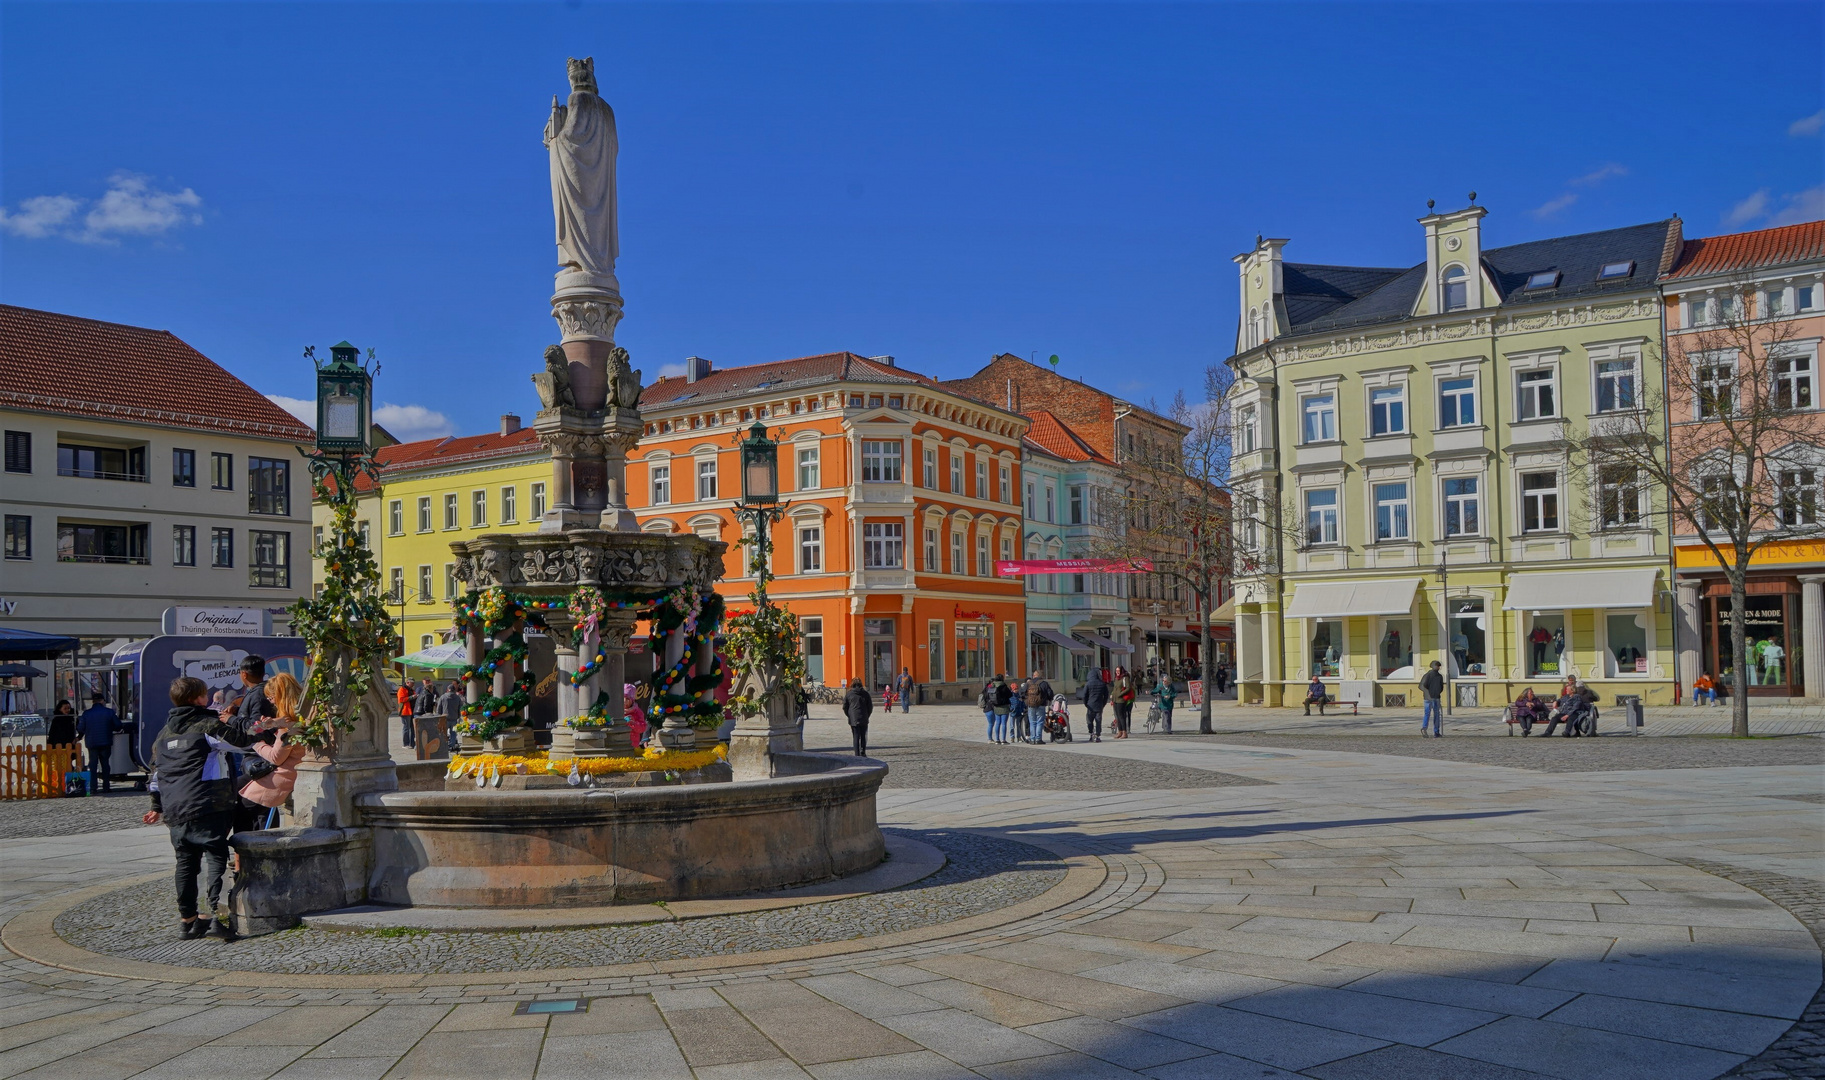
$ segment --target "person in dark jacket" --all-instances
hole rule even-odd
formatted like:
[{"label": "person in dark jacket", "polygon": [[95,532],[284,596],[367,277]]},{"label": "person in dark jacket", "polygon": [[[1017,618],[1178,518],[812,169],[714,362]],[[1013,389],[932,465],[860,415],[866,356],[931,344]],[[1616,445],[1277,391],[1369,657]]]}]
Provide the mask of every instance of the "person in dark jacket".
[{"label": "person in dark jacket", "polygon": [[167,825],[176,857],[176,888],[183,938],[197,938],[209,933],[211,918],[198,914],[199,868],[218,933],[227,941],[235,938],[232,918],[220,903],[222,878],[227,862],[230,835],[239,801],[234,773],[225,760],[235,749],[251,745],[256,736],[207,709],[207,687],[200,679],[181,677],[172,682],[169,695],[174,706],[153,744],[151,791],[152,809],[143,817],[144,823]]},{"label": "person in dark jacket", "polygon": [[[1419,684],[1423,700],[1421,729],[1423,738],[1430,734],[1442,738],[1442,696],[1445,691],[1446,681],[1440,670],[1442,662],[1434,660],[1430,663],[1428,672],[1420,678]],[[1432,728],[1428,732],[1428,722]]]},{"label": "person in dark jacket", "polygon": [[1086,726],[1090,742],[1101,742],[1102,713],[1109,699],[1109,688],[1100,668],[1091,666],[1082,694],[1086,710]]},{"label": "person in dark jacket", "polygon": [[866,749],[868,725],[874,705],[872,697],[861,679],[852,678],[842,704],[843,712],[852,731],[855,757],[867,757]]},{"label": "person in dark jacket", "polygon": [[58,702],[54,713],[50,720],[47,732],[47,744],[53,747],[69,748],[76,744],[76,726],[77,720],[72,703],[65,699]]},{"label": "person in dark jacket", "polygon": [[1053,689],[1045,679],[1042,671],[1034,670],[1024,685],[1022,692],[1025,697],[1030,740],[1035,743],[1043,743],[1043,728],[1045,711],[1053,697]]},{"label": "person in dark jacket", "polygon": [[256,727],[261,719],[276,716],[276,708],[266,699],[264,686],[266,675],[264,657],[250,654],[244,657],[239,666],[239,672],[243,690],[235,704],[222,712],[222,719],[248,731]]},{"label": "person in dark jacket", "polygon": [[76,720],[76,730],[81,736],[88,755],[88,768],[93,778],[91,782],[105,792],[111,790],[111,759],[114,736],[123,729],[115,711],[107,706],[105,697],[98,693],[93,695],[91,707]]},{"label": "person in dark jacket", "polygon": [[1011,742],[1009,724],[1012,711],[1012,704],[1015,694],[1004,674],[997,674],[991,686],[990,699],[993,716],[991,723],[991,732],[997,736],[996,741],[1005,744]]},{"label": "person in dark jacket", "polygon": [[461,684],[453,680],[444,693],[438,698],[436,710],[442,718],[446,748],[453,745],[455,728],[461,720],[465,699],[459,688]]}]

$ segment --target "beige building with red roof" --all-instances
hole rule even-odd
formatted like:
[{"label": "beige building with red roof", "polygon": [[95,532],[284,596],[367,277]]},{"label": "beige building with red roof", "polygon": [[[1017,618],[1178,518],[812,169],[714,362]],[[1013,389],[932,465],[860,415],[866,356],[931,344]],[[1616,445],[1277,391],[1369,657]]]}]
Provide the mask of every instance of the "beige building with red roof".
[{"label": "beige building with red roof", "polygon": [[261,608],[278,613],[308,587],[309,482],[297,449],[314,441],[310,428],[168,331],[129,326],[0,304],[0,429],[4,429],[4,471],[0,473],[0,513],[4,518],[4,555],[0,565],[0,620],[8,627],[78,637],[91,659],[118,640],[158,635],[164,608],[176,606]]},{"label": "beige building with red roof", "polygon": [[[1820,344],[1825,338],[1825,220],[1685,241],[1672,269],[1663,277],[1667,363],[1708,363],[1735,375],[1736,358],[1717,354],[1738,343],[1743,332],[1754,334],[1771,365],[1751,360],[1743,366],[1769,369],[1778,398],[1815,417],[1816,444],[1799,453],[1784,453],[1774,481],[1791,491],[1791,520],[1780,523],[1786,537],[1771,539],[1753,555],[1746,606],[1751,654],[1750,695],[1758,697],[1825,697],[1825,522],[1818,515],[1825,475],[1825,413],[1821,410]],[[1674,525],[1679,681],[1687,693],[1699,672],[1719,676],[1733,667],[1729,659],[1729,586],[1719,566],[1688,520]],[[1676,446],[1705,422],[1692,402],[1673,401],[1669,429]],[[1743,305],[1746,319],[1729,318],[1724,305]]]}]

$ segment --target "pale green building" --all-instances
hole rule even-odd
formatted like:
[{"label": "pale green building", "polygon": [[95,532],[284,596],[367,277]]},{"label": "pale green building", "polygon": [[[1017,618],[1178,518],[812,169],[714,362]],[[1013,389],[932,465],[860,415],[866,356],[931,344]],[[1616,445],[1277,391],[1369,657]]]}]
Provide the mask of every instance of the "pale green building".
[{"label": "pale green building", "polygon": [[1314,673],[1332,694],[1371,705],[1418,705],[1417,680],[1432,659],[1444,662],[1458,707],[1499,707],[1528,685],[1547,692],[1572,673],[1590,682],[1607,706],[1620,694],[1640,694],[1647,703],[1672,701],[1674,673],[1668,540],[1664,500],[1633,475],[1585,476],[1571,448],[1600,414],[1644,408],[1643,386],[1659,387],[1662,327],[1657,280],[1681,248],[1679,219],[1494,248],[1483,245],[1484,208],[1474,207],[1420,218],[1423,262],[1402,269],[1284,262],[1285,239],[1258,239],[1253,250],[1237,256],[1242,317],[1234,356],[1234,474],[1245,571],[1237,580],[1236,627],[1240,700],[1297,705]]}]

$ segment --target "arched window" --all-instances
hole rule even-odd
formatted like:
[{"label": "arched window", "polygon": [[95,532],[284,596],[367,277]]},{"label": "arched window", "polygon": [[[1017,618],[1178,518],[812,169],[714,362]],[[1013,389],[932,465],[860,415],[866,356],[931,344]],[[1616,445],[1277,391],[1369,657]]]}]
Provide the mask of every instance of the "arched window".
[{"label": "arched window", "polygon": [[1251,308],[1248,313],[1247,320],[1247,347],[1252,348],[1260,344],[1259,309]]},{"label": "arched window", "polygon": [[1447,268],[1443,274],[1444,310],[1448,312],[1463,310],[1468,307],[1468,280],[1466,272],[1462,266],[1454,265]]}]

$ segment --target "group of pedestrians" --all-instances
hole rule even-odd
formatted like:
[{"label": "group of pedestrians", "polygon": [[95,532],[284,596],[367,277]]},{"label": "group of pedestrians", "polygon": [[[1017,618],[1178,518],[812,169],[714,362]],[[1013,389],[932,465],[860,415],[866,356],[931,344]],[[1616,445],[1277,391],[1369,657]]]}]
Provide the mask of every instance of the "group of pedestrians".
[{"label": "group of pedestrians", "polygon": [[416,748],[416,732],[414,718],[437,714],[441,719],[444,729],[444,742],[448,745],[451,730],[460,719],[464,701],[459,682],[453,680],[440,690],[439,684],[432,680],[421,680],[415,685],[409,680],[402,680],[396,691],[403,732],[403,745],[408,748]]},{"label": "group of pedestrians", "polygon": [[[249,655],[239,667],[239,695],[217,694],[212,703],[206,683],[191,677],[177,678],[168,687],[172,708],[153,742],[150,780],[151,810],[142,818],[146,824],[166,824],[174,850],[177,900],[183,938],[201,938],[213,929],[223,940],[235,939],[234,921],[222,898],[222,879],[230,864],[231,834],[270,827],[293,792],[305,748],[287,740],[291,727],[299,720],[303,688],[293,676],[283,673],[267,678],[262,657]],[[199,894],[208,901],[206,910],[199,907]]]},{"label": "group of pedestrians", "polygon": [[1536,723],[1546,722],[1545,737],[1551,737],[1560,726],[1564,726],[1563,737],[1595,735],[1597,693],[1575,676],[1568,676],[1562,685],[1558,697],[1550,702],[1536,694],[1531,687],[1525,688],[1510,706],[1510,718],[1521,726],[1523,737],[1529,737]]}]

